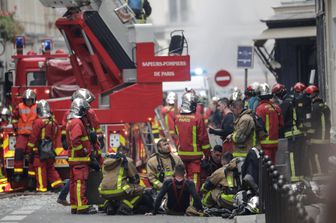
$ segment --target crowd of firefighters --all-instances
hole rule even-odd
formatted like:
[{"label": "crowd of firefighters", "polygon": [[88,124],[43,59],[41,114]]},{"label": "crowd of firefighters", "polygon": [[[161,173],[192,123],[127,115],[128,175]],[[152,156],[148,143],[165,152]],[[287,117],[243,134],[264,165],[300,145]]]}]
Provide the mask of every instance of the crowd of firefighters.
[{"label": "crowd of firefighters", "polygon": [[[22,102],[15,107],[12,113],[6,107],[1,110],[1,127],[8,126],[10,118],[16,135],[13,181],[19,183],[27,174],[35,185],[36,191],[45,192],[50,188],[61,192],[57,202],[63,205],[70,205],[72,214],[93,214],[98,212],[87,197],[89,174],[92,171],[102,172],[102,179],[98,191],[104,202],[97,202],[99,209],[109,214],[120,214],[127,215],[141,213],[154,214],[161,213],[203,216],[210,215],[221,215],[225,217],[232,217],[238,214],[258,213],[259,153],[261,149],[275,164],[279,139],[287,141],[290,167],[291,180],[295,181],[327,172],[327,160],[330,155],[330,110],[320,97],[318,88],[313,85],[307,87],[301,83],[295,84],[291,90],[287,90],[283,84],[275,84],[271,89],[267,84],[252,83],[244,92],[236,88],[229,98],[213,98],[205,112],[197,94],[193,89],[187,89],[182,98],[181,105],[178,109],[176,93],[170,92],[166,98],[166,103],[161,112],[166,127],[177,148],[177,153],[172,153],[169,139],[159,134],[157,149],[149,158],[146,165],[146,174],[152,188],[144,188],[133,160],[128,157],[129,151],[128,146],[120,146],[116,153],[102,155],[102,150],[105,146],[103,134],[96,114],[89,104],[96,98],[88,89],[79,89],[73,95],[70,110],[65,113],[61,126],[57,123],[47,101],[43,100],[36,101],[36,93],[28,88],[22,96]],[[62,147],[68,151],[69,179],[62,181],[54,166],[55,154],[54,150],[56,134],[62,132]],[[209,137],[216,135],[222,140],[216,145],[210,146]],[[24,165],[25,159],[29,165],[27,170]],[[66,199],[70,191],[70,204]]]}]

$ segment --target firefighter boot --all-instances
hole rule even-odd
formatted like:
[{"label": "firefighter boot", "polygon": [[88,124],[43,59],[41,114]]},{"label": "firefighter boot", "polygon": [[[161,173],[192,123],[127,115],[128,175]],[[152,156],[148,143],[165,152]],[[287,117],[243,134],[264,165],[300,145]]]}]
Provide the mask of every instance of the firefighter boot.
[{"label": "firefighter boot", "polygon": [[114,208],[118,205],[112,203],[112,201],[106,201],[104,205],[104,210],[107,215],[115,215],[116,213],[116,208]]},{"label": "firefighter boot", "polygon": [[35,191],[36,189],[36,179],[31,177],[29,177],[28,180],[27,186],[29,191]]},{"label": "firefighter boot", "polygon": [[121,203],[117,211],[117,214],[120,215],[133,215],[133,210],[129,207],[126,205],[122,203]]},{"label": "firefighter boot", "polygon": [[19,183],[22,179],[22,175],[20,174],[16,174],[14,177],[14,181],[17,183]]},{"label": "firefighter boot", "polygon": [[92,207],[94,206],[89,206],[89,207],[83,210],[77,210],[77,214],[96,214],[97,212],[96,208]]}]

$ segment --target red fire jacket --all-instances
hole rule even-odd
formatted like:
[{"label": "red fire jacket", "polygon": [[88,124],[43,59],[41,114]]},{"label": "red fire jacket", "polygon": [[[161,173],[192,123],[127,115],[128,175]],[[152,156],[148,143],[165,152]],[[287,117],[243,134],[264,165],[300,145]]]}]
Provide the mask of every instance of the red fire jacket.
[{"label": "red fire jacket", "polygon": [[207,132],[203,117],[199,114],[195,114],[177,114],[175,120],[175,124],[176,132],[178,136],[180,145],[179,144],[178,153],[182,160],[195,160],[202,159],[203,155],[208,156],[210,151],[210,146]]},{"label": "red fire jacket", "polygon": [[83,164],[88,164],[90,161],[90,157],[92,150],[93,152],[92,146],[89,141],[89,139],[87,131],[81,119],[75,118],[70,120],[69,120],[67,124],[66,129],[67,142],[69,146],[68,155],[69,158],[68,161],[70,165]]},{"label": "red fire jacket", "polygon": [[[94,128],[97,135],[102,134],[102,129],[100,127],[100,123],[98,118],[94,110],[93,109],[89,109],[87,113],[88,120],[90,124],[91,127]],[[66,131],[67,118],[70,112],[70,110],[69,110],[64,113],[62,121],[62,134],[66,134],[65,129]]]},{"label": "red fire jacket", "polygon": [[38,155],[37,144],[40,140],[47,139],[53,140],[55,146],[55,141],[57,134],[58,129],[58,125],[55,120],[53,120],[38,118],[33,123],[33,128],[32,132],[29,137],[28,146],[30,150],[30,152],[34,152],[37,156]]},{"label": "red fire jacket", "polygon": [[277,146],[278,142],[279,134],[279,130],[283,125],[283,118],[282,113],[280,108],[277,104],[273,103],[268,100],[261,100],[256,110],[256,114],[260,117],[261,117],[265,124],[266,129],[268,133],[268,137],[259,143],[263,146]]},{"label": "red fire jacket", "polygon": [[175,108],[172,106],[166,106],[162,108],[161,113],[165,123],[169,130],[169,132],[171,135],[175,134],[175,125],[174,121],[175,117]]},{"label": "red fire jacket", "polygon": [[32,130],[32,126],[33,122],[37,117],[36,108],[36,104],[32,105],[31,107],[27,106],[22,102],[21,103],[17,105],[13,112],[13,116],[12,123],[14,128],[17,129],[17,133],[20,134],[30,134]]}]

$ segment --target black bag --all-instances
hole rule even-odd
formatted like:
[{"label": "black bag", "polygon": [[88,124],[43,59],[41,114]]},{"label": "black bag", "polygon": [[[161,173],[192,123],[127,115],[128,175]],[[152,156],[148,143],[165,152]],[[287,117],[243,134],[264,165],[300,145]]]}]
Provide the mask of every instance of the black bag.
[{"label": "black bag", "polygon": [[268,132],[265,126],[265,124],[261,117],[259,116],[255,113],[253,113],[252,116],[255,124],[255,128],[256,134],[258,140],[264,140],[262,139],[268,136]]},{"label": "black bag", "polygon": [[40,144],[39,147],[39,156],[40,160],[53,159],[57,156],[56,155],[53,148],[53,144],[52,140],[47,139],[43,139]]}]

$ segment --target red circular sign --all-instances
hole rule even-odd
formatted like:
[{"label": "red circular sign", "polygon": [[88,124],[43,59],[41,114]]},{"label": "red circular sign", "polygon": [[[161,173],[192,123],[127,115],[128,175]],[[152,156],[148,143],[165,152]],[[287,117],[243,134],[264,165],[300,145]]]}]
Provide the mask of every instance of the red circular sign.
[{"label": "red circular sign", "polygon": [[222,70],[218,71],[215,75],[215,81],[218,86],[224,87],[230,84],[231,80],[231,75],[228,71],[224,70]]}]

